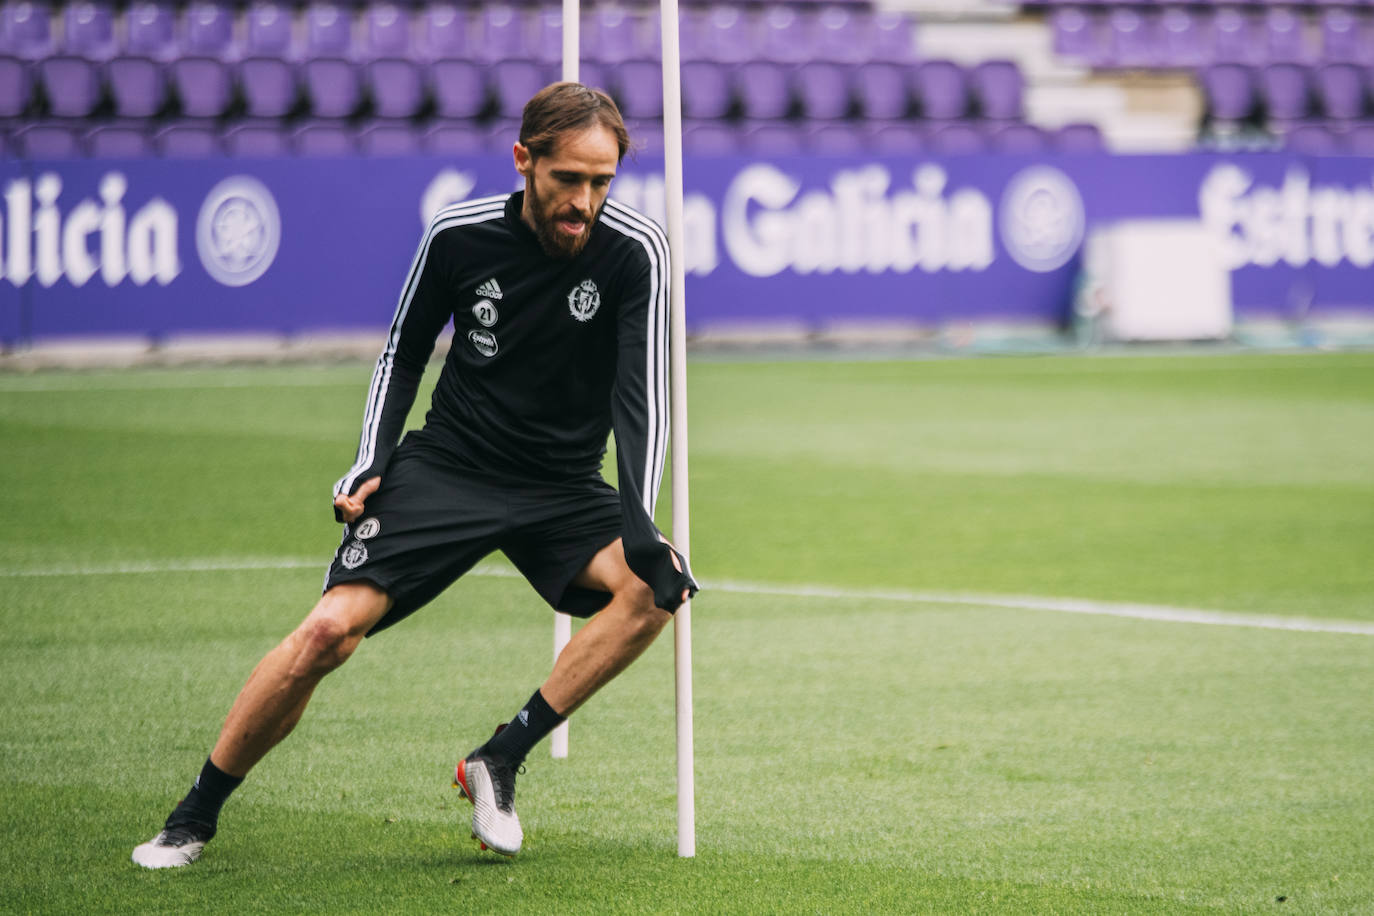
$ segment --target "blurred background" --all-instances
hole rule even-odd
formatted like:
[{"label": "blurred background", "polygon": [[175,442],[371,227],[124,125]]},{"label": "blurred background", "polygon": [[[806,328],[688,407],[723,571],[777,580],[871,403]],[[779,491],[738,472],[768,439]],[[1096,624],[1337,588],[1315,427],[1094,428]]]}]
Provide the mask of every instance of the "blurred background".
[{"label": "blurred background", "polygon": [[[694,347],[855,347],[948,352],[1021,351],[1156,341],[1230,343],[1256,347],[1356,347],[1374,342],[1374,192],[1368,160],[1374,148],[1374,1],[1328,0],[1163,3],[1152,0],[914,0],[880,3],[793,2],[684,5],[681,19],[689,322]],[[560,73],[562,7],[498,2],[38,2],[6,0],[0,15],[0,356],[12,365],[374,353],[424,221],[446,204],[515,187],[509,156],[524,100]],[[662,219],[662,92],[657,5],[601,3],[581,8],[582,80],[612,92],[639,142],[612,193]]]}]

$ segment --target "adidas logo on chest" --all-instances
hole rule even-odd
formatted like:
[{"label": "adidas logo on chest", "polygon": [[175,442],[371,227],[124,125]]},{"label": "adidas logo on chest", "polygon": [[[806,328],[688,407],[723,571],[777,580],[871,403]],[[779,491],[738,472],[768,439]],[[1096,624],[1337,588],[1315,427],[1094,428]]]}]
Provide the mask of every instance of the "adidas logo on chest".
[{"label": "adidas logo on chest", "polygon": [[499,284],[493,276],[478,286],[475,292],[477,296],[497,300],[502,299],[503,294]]}]

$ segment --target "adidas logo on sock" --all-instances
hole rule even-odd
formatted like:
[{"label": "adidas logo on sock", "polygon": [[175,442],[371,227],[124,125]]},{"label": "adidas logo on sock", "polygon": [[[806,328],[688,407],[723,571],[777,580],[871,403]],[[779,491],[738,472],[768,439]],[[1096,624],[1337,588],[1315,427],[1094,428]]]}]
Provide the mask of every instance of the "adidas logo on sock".
[{"label": "adidas logo on sock", "polygon": [[496,300],[501,299],[503,295],[497,280],[493,277],[481,284],[476,290],[477,295],[483,297]]},{"label": "adidas logo on sock", "polygon": [[528,727],[529,713],[527,709],[522,709],[518,714],[518,718],[523,726]]}]

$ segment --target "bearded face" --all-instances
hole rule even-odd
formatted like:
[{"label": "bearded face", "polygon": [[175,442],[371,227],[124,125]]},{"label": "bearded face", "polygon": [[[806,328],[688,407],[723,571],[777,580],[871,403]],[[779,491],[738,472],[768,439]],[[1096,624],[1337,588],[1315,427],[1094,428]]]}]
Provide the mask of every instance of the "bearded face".
[{"label": "bearded face", "polygon": [[604,197],[595,210],[584,210],[572,202],[546,199],[540,192],[538,179],[532,173],[527,181],[526,194],[526,206],[530,221],[543,250],[551,257],[559,259],[572,259],[584,249],[590,237],[592,227],[599,217],[604,206]]}]

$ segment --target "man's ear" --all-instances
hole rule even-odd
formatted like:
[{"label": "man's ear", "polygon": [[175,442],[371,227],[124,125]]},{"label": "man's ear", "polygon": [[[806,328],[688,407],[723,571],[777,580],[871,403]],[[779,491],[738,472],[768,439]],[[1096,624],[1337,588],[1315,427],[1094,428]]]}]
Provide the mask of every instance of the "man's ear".
[{"label": "man's ear", "polygon": [[518,173],[527,178],[532,174],[533,166],[533,161],[528,149],[517,141],[513,148],[514,164]]}]

